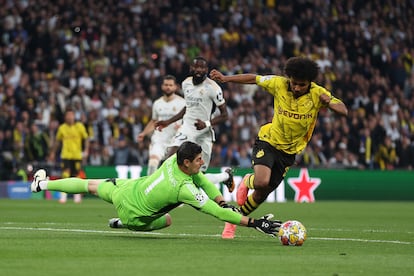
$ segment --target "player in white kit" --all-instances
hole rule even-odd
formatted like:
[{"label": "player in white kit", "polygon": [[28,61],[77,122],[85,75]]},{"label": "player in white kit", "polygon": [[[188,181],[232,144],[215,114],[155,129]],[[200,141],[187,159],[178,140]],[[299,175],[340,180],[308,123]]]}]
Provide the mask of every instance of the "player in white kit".
[{"label": "player in white kit", "polygon": [[147,175],[151,175],[159,166],[161,160],[166,159],[167,150],[173,140],[177,130],[181,124],[181,120],[175,122],[160,130],[155,128],[155,122],[169,119],[182,110],[185,106],[185,99],[176,94],[178,87],[175,76],[170,75],[166,75],[163,79],[161,87],[163,94],[164,95],[154,101],[152,108],[152,117],[141,133],[138,136],[138,142],[142,142],[146,136],[152,133],[150,146],[149,147],[149,158],[147,171]]},{"label": "player in white kit", "polygon": [[[184,95],[185,103],[185,107],[177,114],[169,119],[156,122],[156,127],[162,129],[182,118],[183,122],[177,132],[169,150],[167,156],[169,156],[176,152],[179,146],[186,141],[190,141],[199,144],[202,148],[202,158],[205,164],[201,167],[201,171],[205,172],[210,162],[212,149],[215,138],[214,130],[212,126],[223,122],[227,120],[228,116],[226,105],[221,87],[214,81],[207,77],[208,71],[208,62],[202,57],[196,57],[190,66],[190,76],[185,79],[182,83],[182,91]],[[228,188],[231,193],[234,188],[234,183],[231,168],[220,174],[213,174],[205,175],[214,183],[223,182]],[[216,117],[212,118],[212,114],[217,106],[220,112]]]}]

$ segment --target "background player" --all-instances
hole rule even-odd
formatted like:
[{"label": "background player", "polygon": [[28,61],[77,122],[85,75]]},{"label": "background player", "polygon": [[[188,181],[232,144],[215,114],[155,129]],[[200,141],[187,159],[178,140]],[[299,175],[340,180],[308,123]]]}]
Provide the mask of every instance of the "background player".
[{"label": "background player", "polygon": [[152,118],[141,133],[138,136],[138,142],[143,142],[145,136],[152,134],[151,139],[151,143],[149,149],[149,157],[147,175],[151,175],[158,167],[161,160],[165,159],[168,147],[176,134],[176,132],[181,123],[178,121],[167,126],[161,130],[155,128],[155,121],[166,120],[175,115],[185,107],[185,100],[180,96],[176,94],[178,87],[175,76],[170,75],[166,75],[163,79],[161,87],[163,94],[160,98],[155,101],[152,107]]},{"label": "background player", "polygon": [[[195,57],[190,66],[190,76],[185,79],[182,83],[182,90],[186,105],[179,113],[169,119],[156,122],[156,127],[162,129],[182,118],[183,122],[177,132],[167,156],[171,156],[184,141],[191,141],[201,145],[204,164],[200,169],[204,172],[206,171],[210,162],[213,144],[215,137],[213,126],[226,121],[228,117],[226,104],[221,87],[214,81],[207,77],[208,71],[208,62],[202,57]],[[229,167],[225,172],[218,174],[207,174],[206,176],[214,183],[218,183],[223,182],[228,188],[231,193],[234,188],[234,183],[231,169]],[[212,119],[212,115],[216,107],[219,109],[220,113]]]},{"label": "background player", "polygon": [[[60,154],[62,174],[62,178],[73,177],[77,177],[82,169],[83,158],[87,158],[89,150],[89,141],[87,132],[85,126],[81,123],[75,121],[75,112],[69,108],[65,110],[65,122],[58,127],[55,142],[51,149],[49,160],[53,162],[56,158],[56,153],[57,149],[61,149]],[[67,199],[67,194],[62,191],[59,201],[61,203],[66,203]],[[82,198],[80,194],[74,194],[74,203],[80,203]]]}]

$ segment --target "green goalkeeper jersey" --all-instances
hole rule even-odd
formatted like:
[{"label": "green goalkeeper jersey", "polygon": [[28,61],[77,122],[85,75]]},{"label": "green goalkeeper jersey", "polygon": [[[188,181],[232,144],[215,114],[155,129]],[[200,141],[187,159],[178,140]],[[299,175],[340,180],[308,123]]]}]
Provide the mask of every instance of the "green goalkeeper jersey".
[{"label": "green goalkeeper jersey", "polygon": [[231,210],[232,209],[221,208],[213,199],[221,194],[217,187],[212,183],[200,172],[197,174],[190,176],[181,171],[178,167],[176,153],[164,162],[160,168],[150,176],[143,177],[136,179],[117,179],[116,183],[117,189],[115,189],[112,198],[114,204],[122,221],[126,222],[135,218],[142,218],[155,219],[164,215],[171,210],[183,203],[191,206],[200,211],[213,216],[221,220],[236,224],[240,223],[242,215]]}]

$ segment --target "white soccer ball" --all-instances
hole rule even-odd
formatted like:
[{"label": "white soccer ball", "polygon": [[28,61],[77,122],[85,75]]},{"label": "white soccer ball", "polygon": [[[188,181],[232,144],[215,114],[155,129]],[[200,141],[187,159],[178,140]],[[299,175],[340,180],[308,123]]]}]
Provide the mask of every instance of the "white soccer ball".
[{"label": "white soccer ball", "polygon": [[307,231],[305,227],[301,222],[294,220],[290,220],[288,221],[287,221],[282,224],[278,233],[278,237],[282,245],[290,246],[288,245],[296,246],[302,246],[307,237]]}]

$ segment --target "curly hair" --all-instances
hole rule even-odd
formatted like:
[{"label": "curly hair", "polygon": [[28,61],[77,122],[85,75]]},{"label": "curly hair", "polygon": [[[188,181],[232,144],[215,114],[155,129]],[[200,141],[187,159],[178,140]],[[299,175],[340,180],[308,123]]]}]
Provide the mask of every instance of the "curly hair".
[{"label": "curly hair", "polygon": [[290,78],[301,80],[313,81],[317,78],[319,71],[319,67],[316,62],[308,58],[300,57],[292,57],[287,60],[284,70],[286,75]]}]

